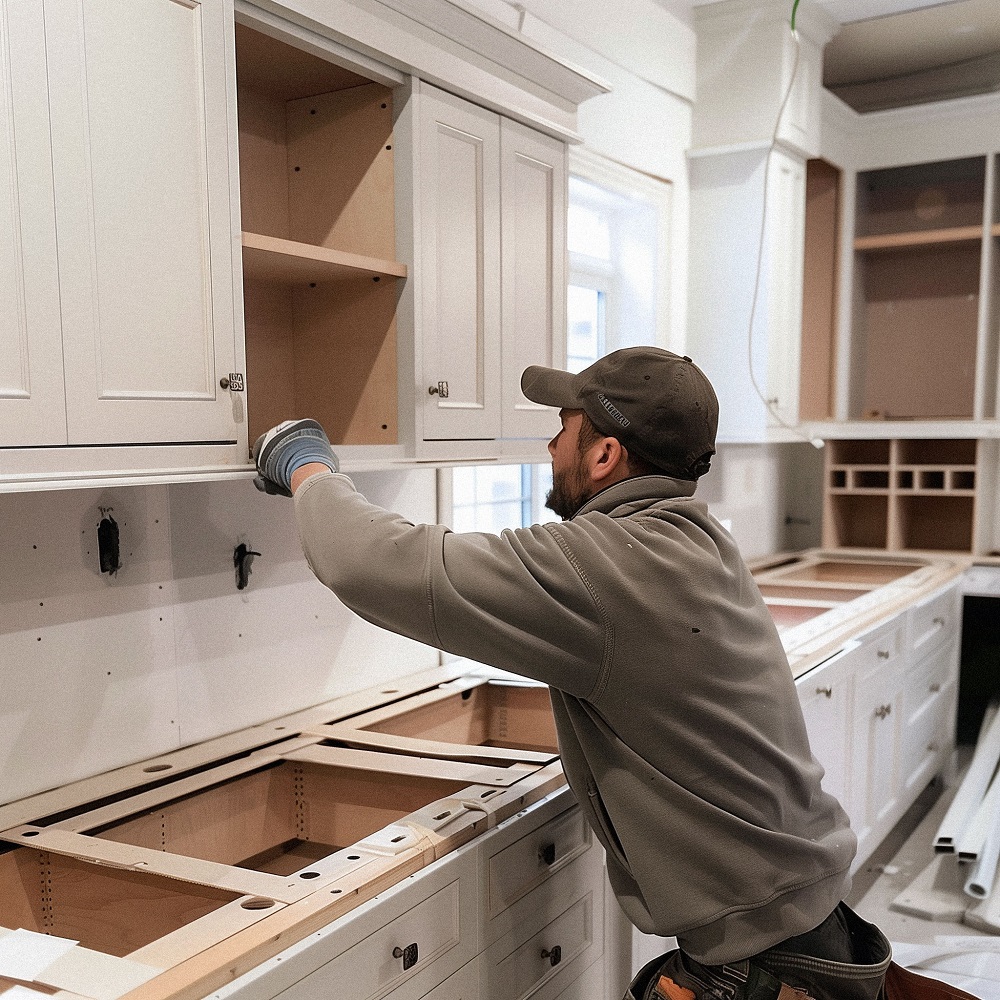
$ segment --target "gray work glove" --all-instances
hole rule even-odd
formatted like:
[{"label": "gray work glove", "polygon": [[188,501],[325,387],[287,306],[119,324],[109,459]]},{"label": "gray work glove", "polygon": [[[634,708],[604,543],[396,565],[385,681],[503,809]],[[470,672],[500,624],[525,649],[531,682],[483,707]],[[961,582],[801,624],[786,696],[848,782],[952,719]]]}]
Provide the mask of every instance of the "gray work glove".
[{"label": "gray work glove", "polygon": [[339,469],[339,462],[322,427],[317,421],[309,419],[284,421],[259,437],[253,447],[253,456],[259,473],[253,481],[256,488],[266,493],[292,497],[291,478],[296,469],[306,464],[316,462],[324,464],[336,473]]}]

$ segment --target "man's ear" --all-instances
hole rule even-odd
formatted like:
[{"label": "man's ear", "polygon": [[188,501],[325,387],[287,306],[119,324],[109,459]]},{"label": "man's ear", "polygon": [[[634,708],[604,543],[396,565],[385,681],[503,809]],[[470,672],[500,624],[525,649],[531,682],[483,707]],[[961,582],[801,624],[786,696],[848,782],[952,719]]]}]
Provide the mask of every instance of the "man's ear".
[{"label": "man's ear", "polygon": [[618,479],[627,477],[627,451],[618,439],[609,436],[602,438],[593,445],[588,453],[588,471],[593,482],[599,483],[603,486],[610,485]]}]

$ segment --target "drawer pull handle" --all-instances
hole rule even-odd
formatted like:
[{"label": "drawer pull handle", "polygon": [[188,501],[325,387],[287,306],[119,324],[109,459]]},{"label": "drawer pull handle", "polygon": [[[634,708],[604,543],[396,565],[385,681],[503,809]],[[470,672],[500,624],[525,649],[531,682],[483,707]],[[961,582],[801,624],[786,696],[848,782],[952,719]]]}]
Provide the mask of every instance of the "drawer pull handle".
[{"label": "drawer pull handle", "polygon": [[833,689],[832,687],[816,687],[816,695],[823,695],[828,699],[832,697]]},{"label": "drawer pull handle", "polygon": [[556,945],[551,949],[546,949],[542,950],[541,955],[543,959],[547,958],[551,966],[557,966],[561,961],[561,946]]},{"label": "drawer pull handle", "polygon": [[538,852],[538,857],[541,862],[547,866],[551,866],[556,861],[556,848],[554,842],[541,847]]},{"label": "drawer pull handle", "polygon": [[886,704],[878,707],[875,711],[876,718],[884,719],[891,714],[891,704]]},{"label": "drawer pull handle", "polygon": [[943,627],[946,623],[945,618],[940,616],[935,616],[933,619],[933,624],[939,627]]},{"label": "drawer pull handle", "polygon": [[414,966],[418,961],[418,943],[412,943],[404,948],[394,947],[392,954],[394,958],[402,959],[402,967],[404,971],[408,970]]},{"label": "drawer pull handle", "polygon": [[440,381],[435,385],[430,385],[427,392],[431,395],[438,395],[443,399],[449,397],[449,385],[448,381]]},{"label": "drawer pull handle", "polygon": [[941,684],[937,682],[930,684],[929,689],[930,693],[938,693],[941,689]]},{"label": "drawer pull handle", "polygon": [[879,659],[887,660],[890,656],[890,651],[886,650],[878,650],[877,655]]}]

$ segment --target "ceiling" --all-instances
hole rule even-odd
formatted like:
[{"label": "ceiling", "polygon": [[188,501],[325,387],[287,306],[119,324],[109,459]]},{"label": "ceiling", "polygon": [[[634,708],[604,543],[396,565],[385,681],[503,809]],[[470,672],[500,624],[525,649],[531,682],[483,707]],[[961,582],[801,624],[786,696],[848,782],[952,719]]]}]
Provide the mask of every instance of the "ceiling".
[{"label": "ceiling", "polygon": [[[857,111],[864,112],[1000,91],[1000,0],[811,0],[829,12],[842,26],[824,51],[823,84]],[[691,6],[699,6],[712,0],[691,0]]]},{"label": "ceiling", "polygon": [[[877,110],[1000,90],[1000,0],[955,0],[918,5],[889,0],[826,0],[824,4],[843,26],[824,51],[824,85],[858,111]],[[871,15],[870,10],[906,6],[914,9]]]}]

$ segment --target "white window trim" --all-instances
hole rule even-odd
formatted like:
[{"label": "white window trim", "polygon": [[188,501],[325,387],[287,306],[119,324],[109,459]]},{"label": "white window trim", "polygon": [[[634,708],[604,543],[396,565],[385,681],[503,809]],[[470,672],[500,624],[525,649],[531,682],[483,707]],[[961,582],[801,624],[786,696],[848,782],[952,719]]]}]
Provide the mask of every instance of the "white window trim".
[{"label": "white window trim", "polygon": [[[569,173],[627,196],[638,196],[656,206],[658,219],[657,232],[657,270],[662,280],[657,282],[655,337],[655,345],[670,350],[672,344],[684,342],[681,332],[672,330],[670,287],[671,217],[674,185],[668,180],[650,176],[582,147],[572,147],[569,152]],[[569,282],[573,283],[572,273],[594,274],[587,266],[586,259],[570,253],[569,258]]]}]

